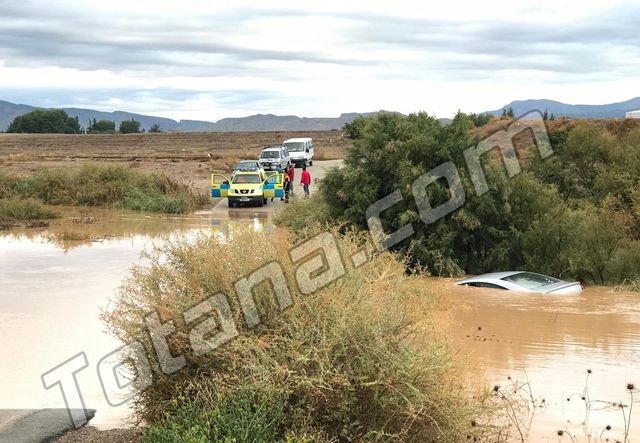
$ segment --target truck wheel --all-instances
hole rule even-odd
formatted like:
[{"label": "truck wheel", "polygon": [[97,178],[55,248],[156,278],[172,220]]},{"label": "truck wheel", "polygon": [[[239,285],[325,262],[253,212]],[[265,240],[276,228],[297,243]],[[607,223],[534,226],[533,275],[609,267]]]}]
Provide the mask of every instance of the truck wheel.
[{"label": "truck wheel", "polygon": [[268,203],[268,199],[264,198],[263,200],[263,204],[266,205]]},{"label": "truck wheel", "polygon": [[264,199],[260,199],[258,202],[258,206],[261,207],[263,207],[265,203]]},{"label": "truck wheel", "polygon": [[313,159],[312,157],[309,161],[309,166],[312,166],[313,164]]}]

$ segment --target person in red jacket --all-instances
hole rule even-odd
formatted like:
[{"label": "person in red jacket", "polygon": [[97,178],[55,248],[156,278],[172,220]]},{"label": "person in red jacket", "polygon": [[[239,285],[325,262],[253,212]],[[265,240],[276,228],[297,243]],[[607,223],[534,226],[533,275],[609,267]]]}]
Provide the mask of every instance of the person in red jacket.
[{"label": "person in red jacket", "polygon": [[295,170],[294,172],[295,166],[292,164],[291,164],[287,172],[289,177],[290,183],[290,195],[293,196],[294,194],[294,178]]},{"label": "person in red jacket", "polygon": [[305,194],[306,197],[310,196],[309,195],[309,187],[311,183],[311,178],[310,174],[307,170],[306,166],[303,166],[303,168],[301,176],[301,182],[300,182],[303,187]]}]

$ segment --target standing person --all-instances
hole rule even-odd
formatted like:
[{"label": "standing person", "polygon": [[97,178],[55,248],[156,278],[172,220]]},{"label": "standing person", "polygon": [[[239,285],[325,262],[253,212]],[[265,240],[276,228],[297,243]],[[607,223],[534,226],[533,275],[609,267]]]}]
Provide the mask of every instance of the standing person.
[{"label": "standing person", "polygon": [[290,182],[290,195],[293,196],[294,194],[294,183],[295,167],[293,163],[292,163],[289,168],[288,170],[288,174]]},{"label": "standing person", "polygon": [[310,174],[307,170],[306,166],[303,166],[303,168],[301,176],[301,184],[303,187],[305,194],[306,197],[310,196],[309,195],[309,187],[311,183],[311,178]]},{"label": "standing person", "polygon": [[288,172],[283,172],[283,188],[285,196],[281,197],[281,201],[284,201],[288,203],[290,190],[291,182],[287,173]]}]

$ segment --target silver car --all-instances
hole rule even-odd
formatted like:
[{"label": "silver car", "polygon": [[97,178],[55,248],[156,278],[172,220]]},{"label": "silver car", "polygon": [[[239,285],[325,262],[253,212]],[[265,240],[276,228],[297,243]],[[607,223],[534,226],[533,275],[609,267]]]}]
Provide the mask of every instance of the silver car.
[{"label": "silver car", "polygon": [[551,294],[566,295],[575,295],[581,293],[583,289],[582,285],[578,282],[568,282],[544,275],[525,271],[508,271],[504,272],[489,273],[469,278],[456,282],[457,285],[518,291],[523,292]]},{"label": "silver car", "polygon": [[266,170],[280,170],[287,169],[290,164],[290,156],[286,147],[279,145],[264,148],[260,154],[259,161],[260,165]]}]

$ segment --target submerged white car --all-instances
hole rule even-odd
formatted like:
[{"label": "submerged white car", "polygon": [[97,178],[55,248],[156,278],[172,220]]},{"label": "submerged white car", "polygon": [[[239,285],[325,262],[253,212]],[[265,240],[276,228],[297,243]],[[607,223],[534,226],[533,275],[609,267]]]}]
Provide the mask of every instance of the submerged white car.
[{"label": "submerged white car", "polygon": [[489,273],[469,278],[456,282],[457,285],[463,285],[473,287],[490,288],[523,292],[566,295],[575,295],[581,293],[583,289],[582,285],[578,282],[567,282],[545,275],[523,271],[509,271],[503,272]]}]

